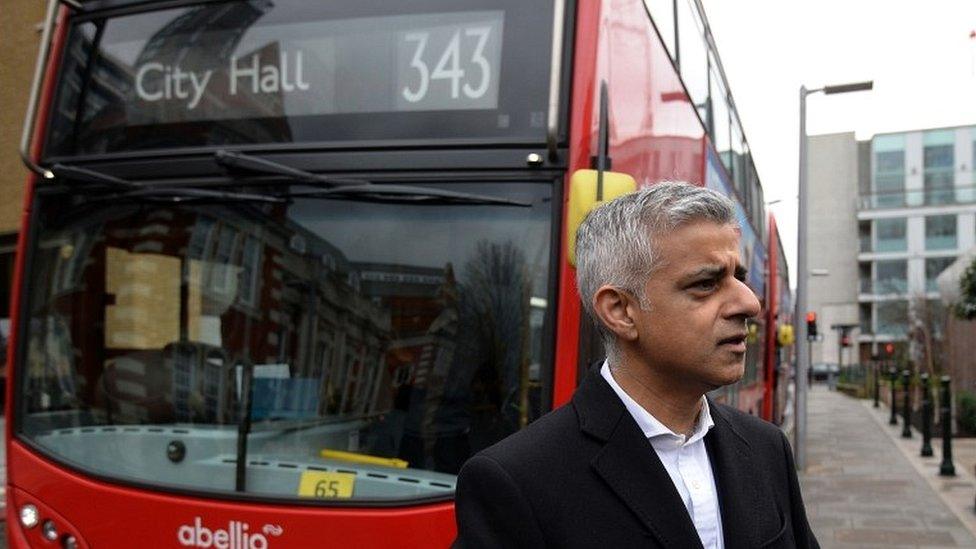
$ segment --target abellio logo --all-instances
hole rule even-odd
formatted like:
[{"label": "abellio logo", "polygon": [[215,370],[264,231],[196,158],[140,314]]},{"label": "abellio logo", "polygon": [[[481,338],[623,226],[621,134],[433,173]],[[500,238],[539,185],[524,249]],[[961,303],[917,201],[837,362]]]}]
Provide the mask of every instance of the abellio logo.
[{"label": "abellio logo", "polygon": [[283,528],[277,525],[265,524],[261,532],[251,532],[249,523],[232,520],[228,522],[226,529],[212,529],[203,525],[201,517],[195,517],[192,525],[184,524],[178,528],[177,536],[180,545],[187,547],[222,549],[269,549],[268,536],[275,537],[283,535]]}]

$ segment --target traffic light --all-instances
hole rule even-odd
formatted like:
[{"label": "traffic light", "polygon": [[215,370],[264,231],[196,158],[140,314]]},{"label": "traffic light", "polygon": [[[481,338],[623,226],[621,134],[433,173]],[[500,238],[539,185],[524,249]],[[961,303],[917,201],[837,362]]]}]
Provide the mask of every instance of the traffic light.
[{"label": "traffic light", "polygon": [[808,340],[812,341],[816,339],[818,334],[816,315],[816,313],[811,311],[807,313],[806,317],[807,327],[807,336]]},{"label": "traffic light", "polygon": [[892,343],[886,343],[885,348],[886,353],[889,357],[893,356],[895,348],[894,344]]},{"label": "traffic light", "polygon": [[841,346],[844,347],[850,347],[851,345],[850,336],[846,333],[842,335],[841,340]]}]

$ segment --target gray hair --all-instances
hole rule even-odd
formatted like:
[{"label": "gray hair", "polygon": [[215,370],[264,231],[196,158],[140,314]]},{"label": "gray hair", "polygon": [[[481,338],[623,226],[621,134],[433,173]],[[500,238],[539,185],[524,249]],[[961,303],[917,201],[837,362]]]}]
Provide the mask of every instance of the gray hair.
[{"label": "gray hair", "polygon": [[602,285],[612,285],[637,297],[642,308],[648,308],[644,288],[648,277],[660,266],[655,248],[657,239],[685,224],[698,221],[709,221],[720,225],[737,224],[733,202],[728,198],[712,190],[682,182],[661,182],[617,198],[595,209],[588,214],[577,231],[576,244],[577,285],[584,309],[594,321],[599,331],[611,365],[618,360],[615,335],[600,322],[593,309],[593,297]]}]

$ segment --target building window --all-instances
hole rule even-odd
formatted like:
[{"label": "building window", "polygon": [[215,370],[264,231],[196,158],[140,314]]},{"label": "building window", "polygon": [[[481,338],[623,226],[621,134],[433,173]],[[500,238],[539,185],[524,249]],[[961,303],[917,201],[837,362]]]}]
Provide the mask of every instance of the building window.
[{"label": "building window", "polygon": [[859,262],[859,293],[865,294],[866,293],[872,293],[871,262]]},{"label": "building window", "polygon": [[872,303],[859,303],[859,329],[862,335],[873,334],[872,323]]},{"label": "building window", "polygon": [[903,294],[907,293],[907,261],[903,260],[896,260],[894,261],[880,261],[876,262],[875,267],[876,272],[874,294]]},{"label": "building window", "polygon": [[870,221],[859,221],[858,225],[859,245],[859,251],[863,253],[872,252],[871,231],[871,225]]},{"label": "building window", "polygon": [[262,250],[261,241],[255,237],[249,235],[245,237],[242,255],[240,279],[240,286],[238,289],[238,296],[243,303],[249,306],[254,307],[258,305],[258,283],[260,278]]},{"label": "building window", "polygon": [[957,231],[957,216],[953,214],[945,215],[931,216],[925,217],[925,249],[930,250],[939,250],[956,249],[957,245],[957,241],[956,237]]},{"label": "building window", "polygon": [[924,136],[923,161],[923,178],[925,193],[925,204],[946,204],[954,202],[954,132],[951,130],[927,131]]},{"label": "building window", "polygon": [[936,283],[936,278],[957,259],[954,257],[945,257],[943,258],[929,258],[925,260],[926,290],[928,292],[934,292],[938,291]]},{"label": "building window", "polygon": [[877,321],[876,332],[877,335],[883,335],[900,337],[906,335],[908,323],[908,303],[904,301],[890,301],[876,303],[876,317]]},{"label": "building window", "polygon": [[876,137],[873,142],[874,154],[874,191],[875,195],[874,206],[879,207],[900,207],[905,205],[905,166],[904,135],[890,135]]},{"label": "building window", "polygon": [[896,218],[892,219],[879,219],[875,221],[876,242],[875,251],[880,252],[895,252],[907,250],[907,222],[906,218]]}]

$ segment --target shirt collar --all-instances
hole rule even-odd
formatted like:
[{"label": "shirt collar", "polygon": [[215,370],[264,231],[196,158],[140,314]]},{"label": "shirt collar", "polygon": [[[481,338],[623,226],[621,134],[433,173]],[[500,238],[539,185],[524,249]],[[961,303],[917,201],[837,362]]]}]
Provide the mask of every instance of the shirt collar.
[{"label": "shirt collar", "polygon": [[602,376],[621,400],[630,414],[635,420],[647,439],[651,440],[660,437],[681,441],[685,445],[694,443],[703,438],[714,425],[711,415],[707,399],[702,396],[702,405],[694,431],[690,437],[680,434],[673,432],[639,404],[623,390],[611,374],[608,362],[604,361],[600,371]]}]

